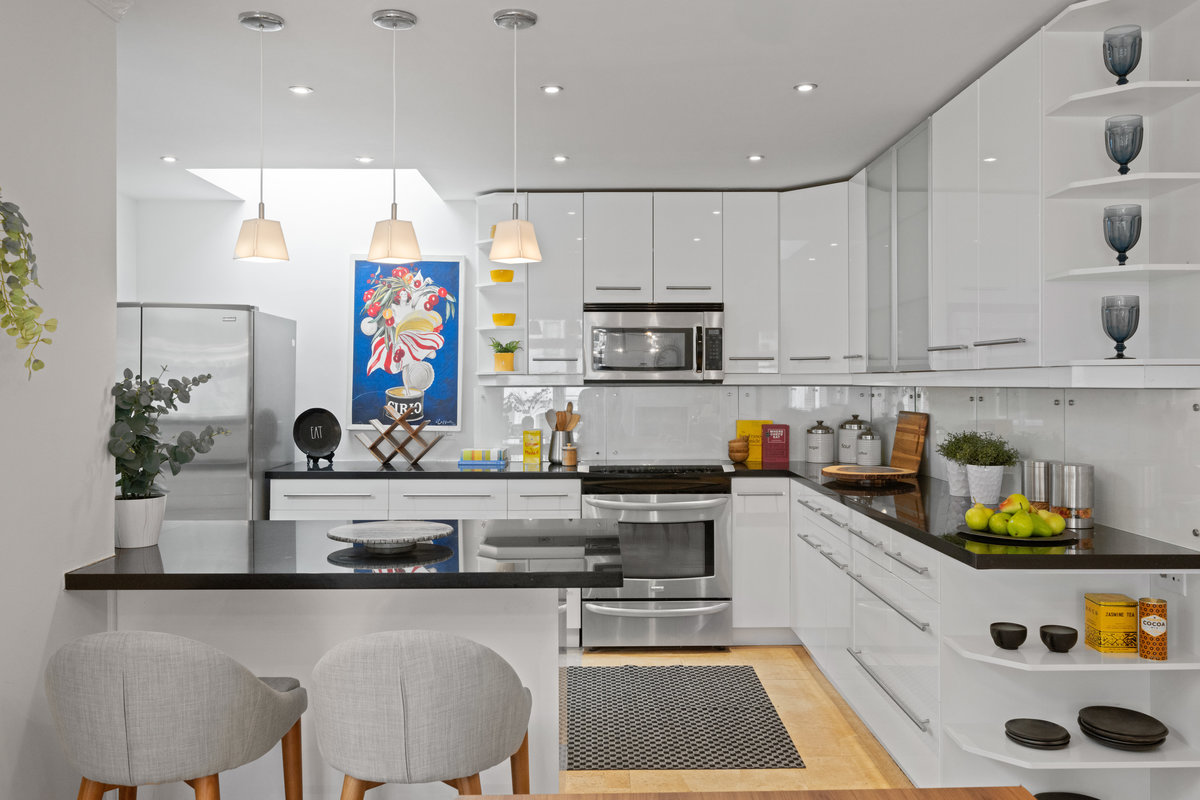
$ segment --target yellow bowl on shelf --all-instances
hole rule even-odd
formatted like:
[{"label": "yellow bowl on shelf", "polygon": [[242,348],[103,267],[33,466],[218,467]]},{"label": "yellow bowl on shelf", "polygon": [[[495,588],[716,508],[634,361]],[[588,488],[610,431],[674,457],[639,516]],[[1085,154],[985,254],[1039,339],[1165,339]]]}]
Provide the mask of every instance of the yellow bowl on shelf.
[{"label": "yellow bowl on shelf", "polygon": [[492,316],[493,324],[498,327],[506,327],[513,326],[515,323],[517,314],[513,313],[494,313]]},{"label": "yellow bowl on shelf", "polygon": [[510,269],[492,269],[489,274],[492,281],[497,283],[506,282],[511,282],[514,275],[514,270]]}]

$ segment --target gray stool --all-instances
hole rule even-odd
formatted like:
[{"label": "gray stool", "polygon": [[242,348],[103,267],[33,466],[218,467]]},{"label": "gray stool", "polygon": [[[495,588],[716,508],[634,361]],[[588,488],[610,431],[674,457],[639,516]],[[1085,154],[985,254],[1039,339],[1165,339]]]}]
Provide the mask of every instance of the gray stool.
[{"label": "gray stool", "polygon": [[528,736],[531,696],[509,664],[494,651],[470,640],[440,632],[419,630],[376,633],[345,642],[328,651],[314,667],[312,689],[318,746],[326,762],[345,775],[341,800],[360,800],[367,790],[385,783],[445,782],[464,794],[481,794],[479,772],[510,758],[514,794],[529,793]]},{"label": "gray stool", "polygon": [[182,781],[192,787],[198,800],[219,799],[218,773],[255,761],[282,740],[286,800],[302,799],[300,717],[307,705],[307,694],[294,678],[258,678],[229,656],[202,643],[163,632],[112,632],[88,636],[67,644],[52,656],[45,673],[46,691],[58,736],[70,762],[83,776],[78,799],[97,800],[108,790],[118,787],[121,800],[136,799],[137,786]]}]

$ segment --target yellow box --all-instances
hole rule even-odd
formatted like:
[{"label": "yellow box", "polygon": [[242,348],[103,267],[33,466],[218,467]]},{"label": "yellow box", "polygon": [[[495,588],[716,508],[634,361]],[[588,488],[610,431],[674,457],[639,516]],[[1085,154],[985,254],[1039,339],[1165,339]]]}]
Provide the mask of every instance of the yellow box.
[{"label": "yellow box", "polygon": [[1138,601],[1123,594],[1109,593],[1085,593],[1085,642],[1091,648],[1104,653],[1136,653],[1138,649]]},{"label": "yellow box", "polygon": [[[527,430],[523,432],[523,462],[527,464],[531,463],[540,464],[541,460],[541,450],[542,432],[539,430]],[[1135,605],[1135,617],[1136,615],[1136,603]]]},{"label": "yellow box", "polygon": [[746,437],[749,444],[749,454],[746,460],[750,462],[762,462],[762,425],[767,424],[773,424],[771,420],[736,420],[736,438]]}]

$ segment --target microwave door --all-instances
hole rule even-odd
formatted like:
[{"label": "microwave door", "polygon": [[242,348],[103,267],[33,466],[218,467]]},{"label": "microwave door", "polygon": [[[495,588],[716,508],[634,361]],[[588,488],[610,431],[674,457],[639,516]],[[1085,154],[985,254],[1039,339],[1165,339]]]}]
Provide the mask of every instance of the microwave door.
[{"label": "microwave door", "polygon": [[693,328],[635,328],[598,326],[591,329],[591,377],[602,380],[637,380],[688,379],[699,374]]}]

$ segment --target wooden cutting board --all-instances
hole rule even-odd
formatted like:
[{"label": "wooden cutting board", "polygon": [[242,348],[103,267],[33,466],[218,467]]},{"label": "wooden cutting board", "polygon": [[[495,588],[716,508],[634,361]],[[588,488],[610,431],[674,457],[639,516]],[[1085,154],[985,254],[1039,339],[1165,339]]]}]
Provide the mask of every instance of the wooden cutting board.
[{"label": "wooden cutting board", "polygon": [[922,459],[925,439],[929,421],[929,414],[919,412],[901,411],[898,416],[898,420],[892,446],[890,466],[918,473]]}]

